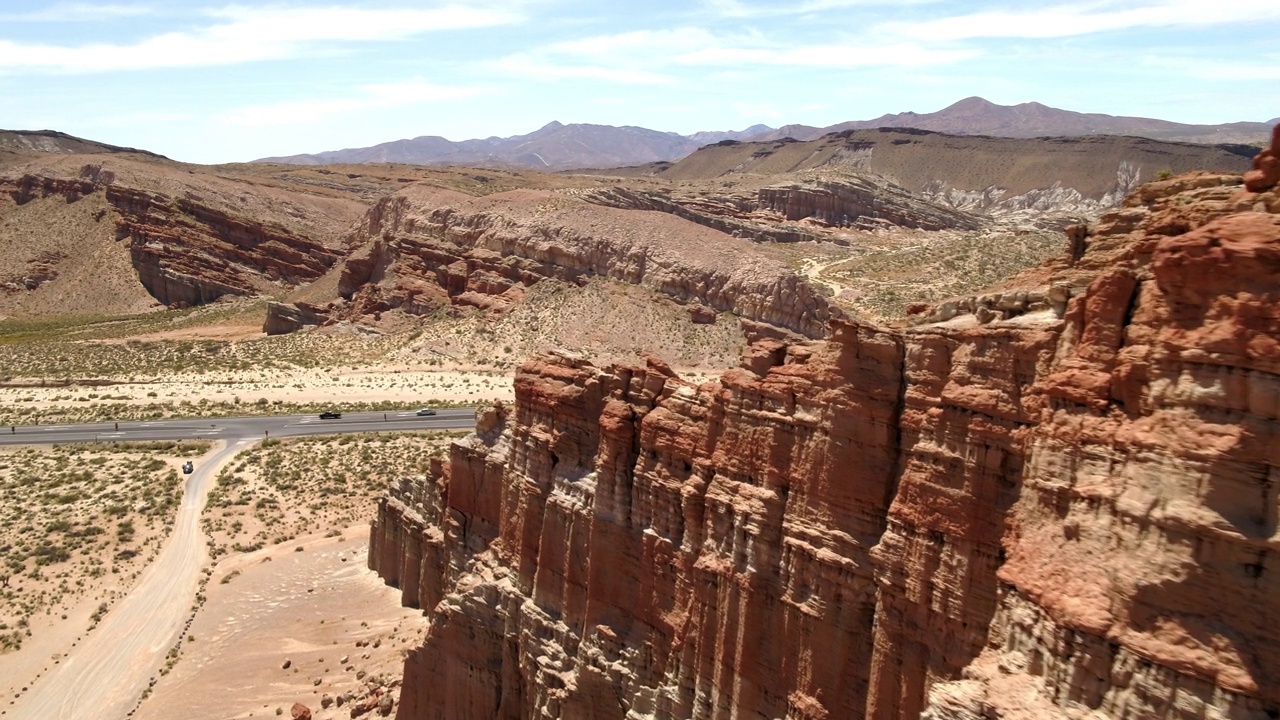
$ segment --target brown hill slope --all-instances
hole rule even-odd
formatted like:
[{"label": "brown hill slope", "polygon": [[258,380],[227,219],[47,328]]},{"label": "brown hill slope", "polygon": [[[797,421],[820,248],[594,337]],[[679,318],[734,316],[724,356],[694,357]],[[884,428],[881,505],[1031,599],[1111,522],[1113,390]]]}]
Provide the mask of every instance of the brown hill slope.
[{"label": "brown hill slope", "polygon": [[1089,198],[1099,198],[1115,190],[1118,176],[1128,166],[1132,183],[1153,179],[1162,169],[1176,173],[1199,169],[1238,172],[1248,168],[1256,149],[1242,146],[1208,146],[1116,136],[1020,139],[951,135],[907,129],[888,128],[839,132],[812,141],[722,142],[702,149],[652,176],[676,181],[713,178],[736,173],[773,174],[822,169],[862,170],[885,175],[912,192],[926,192],[940,184],[966,192],[981,192],[997,188],[1012,196],[1059,182]]},{"label": "brown hill slope", "polygon": [[0,130],[0,148],[15,151],[46,153],[79,154],[96,153],[124,153],[162,158],[163,156],[148,151],[118,146],[80,138],[61,132],[49,130],[32,131],[14,130]]}]

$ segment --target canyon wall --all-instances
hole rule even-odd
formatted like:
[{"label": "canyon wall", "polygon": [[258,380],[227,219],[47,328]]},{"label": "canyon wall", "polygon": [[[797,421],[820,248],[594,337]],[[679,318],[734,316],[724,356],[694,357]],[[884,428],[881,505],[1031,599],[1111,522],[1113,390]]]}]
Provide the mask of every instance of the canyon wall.
[{"label": "canyon wall", "polygon": [[[873,175],[849,175],[841,178],[820,178],[772,185],[751,191],[741,190],[708,194],[674,195],[668,190],[648,191],[614,187],[581,191],[580,196],[589,202],[610,207],[666,212],[731,235],[761,242],[809,242],[824,241],[847,244],[849,239],[832,233],[816,232],[814,225],[835,228],[879,229],[897,227],[931,230],[976,230],[988,225],[987,219],[953,207],[920,198],[883,178]],[[808,220],[811,225],[783,224],[781,220],[790,221]]]},{"label": "canyon wall", "polygon": [[0,180],[0,190],[19,206],[37,199],[56,198],[71,204],[94,193],[103,193],[116,226],[116,239],[126,248],[139,280],[154,299],[171,306],[192,306],[211,302],[224,295],[251,295],[305,284],[323,275],[340,257],[338,252],[293,231],[218,208],[189,197],[177,197],[119,184],[114,173],[95,165],[86,165],[76,179],[27,174],[8,180]]},{"label": "canyon wall", "polygon": [[1146,185],[1077,240],[1083,253],[1058,267],[1048,286],[1066,289],[1063,307],[981,319],[973,315],[896,331],[834,317],[828,340],[755,342],[739,367],[702,386],[683,381],[660,361],[602,368],[563,353],[528,362],[517,372],[515,405],[489,409],[428,477],[407,480],[381,502],[371,535],[369,564],[426,614],[429,634],[407,659],[399,718],[788,718],[1246,718],[1280,718],[1280,531],[1280,193],[1243,191],[1239,177],[1201,174]]},{"label": "canyon wall", "polygon": [[352,250],[342,270],[338,292],[351,301],[348,312],[363,315],[396,308],[411,314],[423,314],[443,307],[469,306],[500,313],[519,300],[527,288],[547,277],[574,283],[601,276],[646,287],[677,301],[706,307],[807,337],[825,336],[827,320],[836,312],[822,295],[775,256],[764,252],[756,245],[664,212],[603,207],[567,195],[541,191],[517,190],[477,198],[420,184],[384,198],[369,211],[360,227],[347,240]]}]

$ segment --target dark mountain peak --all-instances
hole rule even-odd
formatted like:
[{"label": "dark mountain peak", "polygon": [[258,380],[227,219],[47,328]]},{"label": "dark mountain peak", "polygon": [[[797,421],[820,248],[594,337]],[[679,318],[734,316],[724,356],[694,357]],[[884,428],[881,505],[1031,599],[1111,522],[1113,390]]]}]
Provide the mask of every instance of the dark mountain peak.
[{"label": "dark mountain peak", "polygon": [[550,131],[560,129],[566,126],[559,121],[553,120],[542,127],[538,131]]}]

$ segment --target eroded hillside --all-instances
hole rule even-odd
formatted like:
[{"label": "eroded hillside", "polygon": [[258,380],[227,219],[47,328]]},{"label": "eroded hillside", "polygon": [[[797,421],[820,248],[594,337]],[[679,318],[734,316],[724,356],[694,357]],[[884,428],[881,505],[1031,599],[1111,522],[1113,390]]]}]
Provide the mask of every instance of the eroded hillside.
[{"label": "eroded hillside", "polygon": [[[1244,191],[1239,177],[1198,174],[1146,186],[1075,238],[1074,255],[1049,270],[1017,303],[952,307],[948,318],[897,331],[835,318],[828,341],[755,342],[739,367],[701,386],[682,380],[661,361],[603,367],[564,353],[529,362],[517,373],[515,405],[493,407],[433,474],[399,484],[381,504],[371,537],[370,564],[427,615],[428,636],[407,660],[399,718],[1044,718],[1049,717],[1270,718],[1280,714],[1279,586],[1276,476],[1280,468],[1280,193]],[[1043,294],[1044,310],[1026,303],[1031,292]]]}]

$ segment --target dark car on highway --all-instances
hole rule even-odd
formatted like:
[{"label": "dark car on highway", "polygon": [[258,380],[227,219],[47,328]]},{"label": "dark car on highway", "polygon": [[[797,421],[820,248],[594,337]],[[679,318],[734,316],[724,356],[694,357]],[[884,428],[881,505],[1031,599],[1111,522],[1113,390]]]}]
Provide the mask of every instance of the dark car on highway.
[{"label": "dark car on highway", "polygon": [[326,411],[319,414],[319,419],[341,419],[341,413],[334,411]]}]

